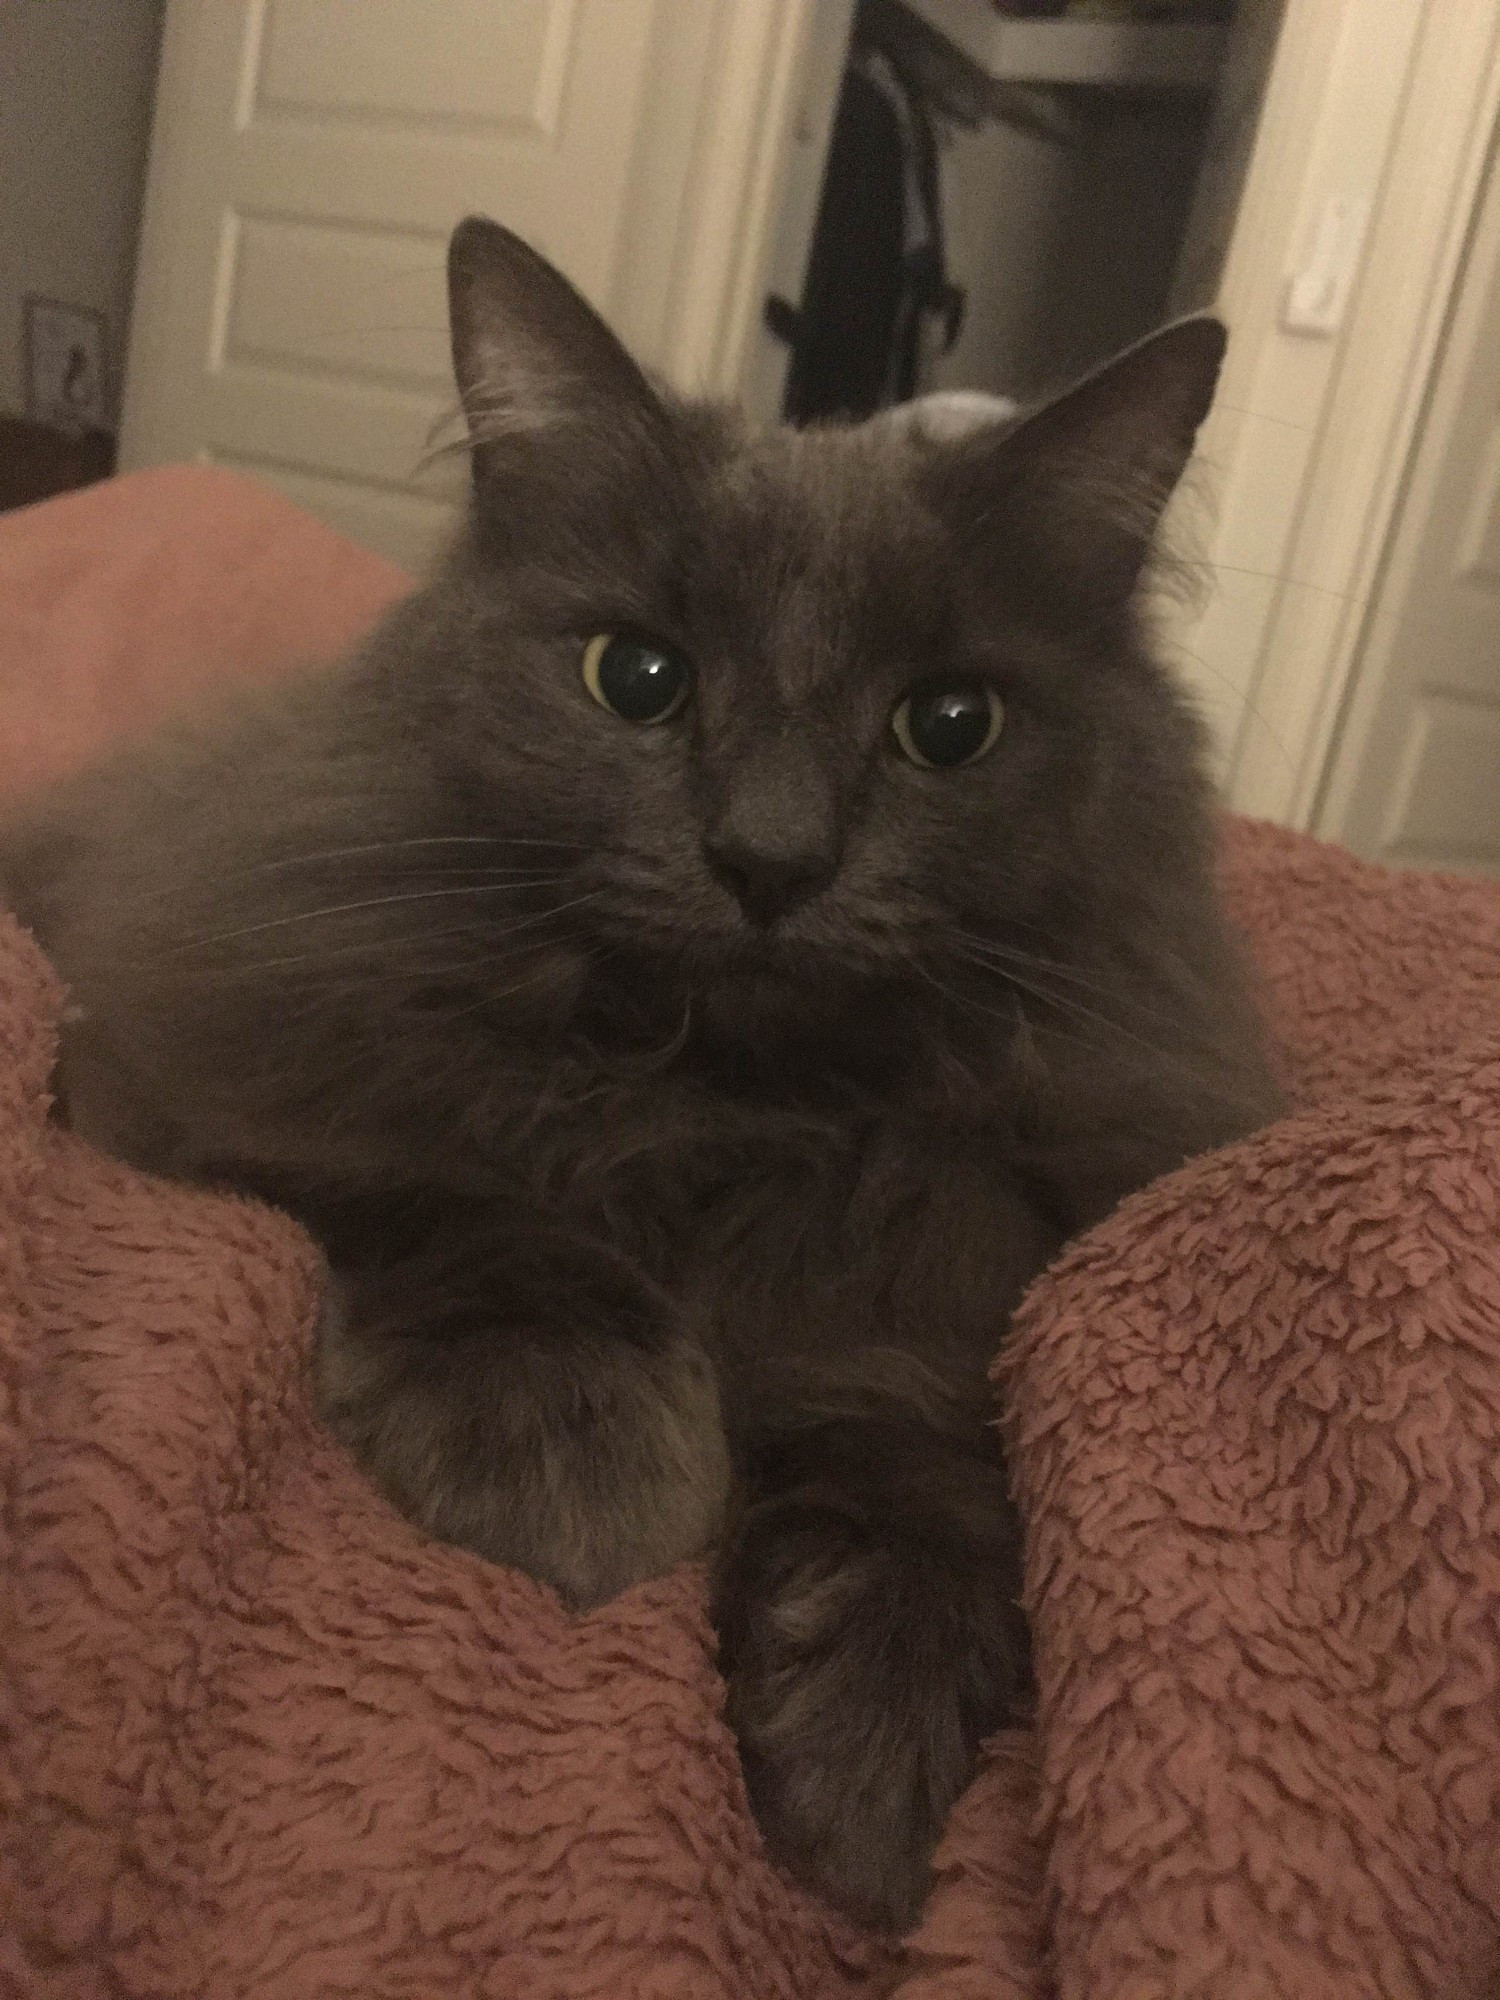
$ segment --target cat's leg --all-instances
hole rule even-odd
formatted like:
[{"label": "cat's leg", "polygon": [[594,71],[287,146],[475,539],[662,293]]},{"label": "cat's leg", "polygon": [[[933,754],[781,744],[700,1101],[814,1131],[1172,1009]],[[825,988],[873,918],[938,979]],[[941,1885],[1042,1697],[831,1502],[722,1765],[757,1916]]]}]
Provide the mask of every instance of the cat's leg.
[{"label": "cat's leg", "polygon": [[1031,1689],[1027,1632],[1018,1601],[1021,1541],[997,1439],[980,1412],[882,1392],[863,1395],[852,1383],[849,1392],[760,1417],[742,1438],[743,1492],[718,1570],[716,1596],[731,1721],[738,1737],[750,1796],[771,1850],[808,1886],[867,1923],[902,1930],[914,1920],[930,1882],[930,1858],[948,1811],[972,1774],[981,1738],[1026,1711]]},{"label": "cat's leg", "polygon": [[596,1244],[506,1219],[457,1231],[381,1269],[335,1284],[316,1348],[315,1377],[320,1412],[374,1482],[403,1513],[433,1535],[543,1579],[573,1608],[587,1608],[706,1549],[718,1531],[729,1472],[715,1380],[700,1346],[674,1325],[670,1306],[626,1261]]}]

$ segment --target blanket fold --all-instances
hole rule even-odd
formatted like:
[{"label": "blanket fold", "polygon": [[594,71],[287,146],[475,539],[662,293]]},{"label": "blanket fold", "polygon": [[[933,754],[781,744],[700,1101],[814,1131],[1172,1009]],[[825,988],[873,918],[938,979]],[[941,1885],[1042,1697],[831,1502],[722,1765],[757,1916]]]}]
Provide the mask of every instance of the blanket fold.
[{"label": "blanket fold", "polygon": [[[724,1719],[700,1572],[686,1569],[576,1620],[529,1580],[425,1540],[380,1500],[313,1419],[304,1372],[320,1287],[317,1255],[290,1223],[255,1204],[157,1183],[101,1158],[46,1120],[58,991],[29,939],[0,921],[0,1993],[35,2000],[490,1996],[495,2000],[981,2000],[1493,2000],[1500,1987],[1500,885],[1385,872],[1300,836],[1236,821],[1226,829],[1225,890],[1252,944],[1296,1109],[1274,1128],[1144,1189],[1033,1286],[997,1372],[1029,1534],[1027,1591],[1042,1690],[1035,1729],[996,1738],[946,1832],[924,1921],[901,1947],[861,1937],[788,1885],[761,1852]],[[0,653],[0,707],[35,719],[47,769],[74,762],[116,724],[103,705],[71,736]],[[356,626],[399,581],[313,536],[312,570],[349,572],[324,612]],[[283,579],[300,563],[296,511],[256,493],[243,545],[274,543]],[[177,473],[160,503],[186,524],[197,475]],[[36,577],[55,573],[38,529]]]},{"label": "blanket fold", "polygon": [[372,1492],[312,1419],[303,1372],[319,1287],[316,1255],[288,1222],[252,1204],[155,1183],[100,1158],[45,1120],[54,984],[18,930],[0,932],[0,1281],[8,1615],[2,1747],[8,1922],[0,1948],[3,1990],[26,1995],[639,1995],[1168,2000],[1450,2000],[1493,1995],[1500,1958],[1500,889],[1382,872],[1275,829],[1238,825],[1229,832],[1228,888],[1250,929],[1303,1108],[1268,1131],[1154,1184],[1072,1248],[1031,1291],[999,1373],[1030,1536],[1028,1587],[1042,1694],[1036,1735],[999,1738],[950,1826],[925,1922],[900,1950],[858,1937],[785,1884],[761,1854],[724,1724],[699,1573],[687,1570],[574,1620],[538,1585],[422,1539]]}]

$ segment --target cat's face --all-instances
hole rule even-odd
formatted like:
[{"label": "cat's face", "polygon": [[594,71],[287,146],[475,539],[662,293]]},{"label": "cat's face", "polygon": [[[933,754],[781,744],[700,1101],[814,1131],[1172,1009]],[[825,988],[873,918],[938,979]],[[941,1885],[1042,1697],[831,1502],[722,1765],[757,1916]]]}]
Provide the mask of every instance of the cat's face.
[{"label": "cat's face", "polygon": [[1210,397],[1223,337],[1208,320],[1177,327],[1029,421],[940,445],[888,420],[830,432],[747,434],[723,415],[664,402],[557,274],[494,225],[467,224],[455,239],[452,268],[456,363],[475,438],[475,532],[423,609],[445,771],[476,823],[557,840],[579,937],[696,986],[776,987],[810,998],[874,979],[943,978],[972,962],[971,943],[1047,931],[1072,899],[1168,851],[1180,815],[1198,800],[1192,726],[1136,642],[1129,602],[1156,518]]}]

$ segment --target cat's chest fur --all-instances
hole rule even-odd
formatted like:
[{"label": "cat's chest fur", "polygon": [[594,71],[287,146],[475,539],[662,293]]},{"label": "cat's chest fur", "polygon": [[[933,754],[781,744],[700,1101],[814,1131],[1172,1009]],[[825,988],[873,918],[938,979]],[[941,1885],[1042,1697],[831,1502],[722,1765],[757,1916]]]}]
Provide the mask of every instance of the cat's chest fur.
[{"label": "cat's chest fur", "polygon": [[1018,1295],[1057,1248],[1057,1236],[1006,1165],[997,1144],[894,1124],[850,1136],[848,1146],[797,1167],[780,1160],[718,1181],[695,1216],[679,1216],[680,1232],[669,1256],[670,1282],[728,1368],[780,1358],[814,1360],[828,1351],[921,1348],[974,1378],[993,1358]]},{"label": "cat's chest fur", "polygon": [[807,1097],[728,1087],[689,1061],[643,1077],[583,1068],[544,1084],[531,1077],[509,1102],[506,1136],[490,1135],[499,1178],[582,1232],[626,1250],[667,1291],[726,1366],[853,1348],[934,1346],[976,1375],[992,1357],[1018,1294],[1058,1247],[1059,1231],[1042,1213],[1014,1166],[1014,1144],[1003,1117],[963,1122],[938,1115],[920,1094],[819,1091]]}]

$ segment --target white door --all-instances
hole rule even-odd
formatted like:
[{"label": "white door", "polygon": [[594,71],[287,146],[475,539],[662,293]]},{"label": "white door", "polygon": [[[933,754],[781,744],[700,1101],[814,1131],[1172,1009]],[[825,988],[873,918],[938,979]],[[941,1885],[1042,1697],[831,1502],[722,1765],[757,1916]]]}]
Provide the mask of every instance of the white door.
[{"label": "white door", "polygon": [[454,407],[441,272],[447,233],[474,209],[505,221],[554,258],[644,358],[680,380],[720,385],[738,377],[806,43],[813,0],[169,0],[122,429],[122,462],[129,467],[195,458],[253,472],[365,544],[418,567],[447,530],[463,470],[451,461],[419,472],[434,429]]},{"label": "white door", "polygon": [[1381,861],[1500,876],[1500,171],[1492,164],[1412,466],[1316,821],[1317,830]]}]

